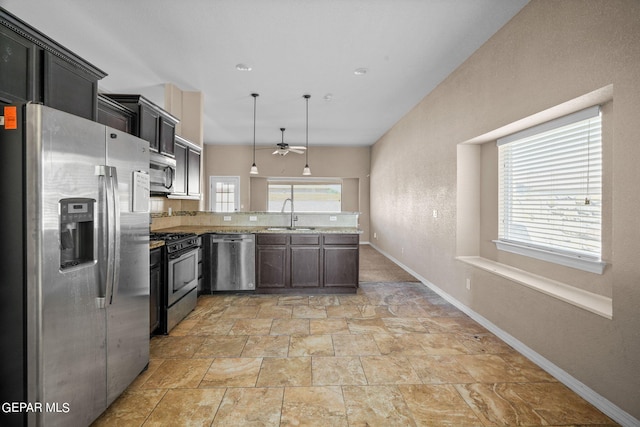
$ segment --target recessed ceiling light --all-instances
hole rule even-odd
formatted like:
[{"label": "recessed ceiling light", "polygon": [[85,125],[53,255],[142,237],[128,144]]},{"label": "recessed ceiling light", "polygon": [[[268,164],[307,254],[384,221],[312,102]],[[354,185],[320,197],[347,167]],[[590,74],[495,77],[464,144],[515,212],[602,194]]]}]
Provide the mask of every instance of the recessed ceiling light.
[{"label": "recessed ceiling light", "polygon": [[240,63],[235,66],[236,70],[241,71],[251,71],[252,69],[251,67],[245,64],[241,63]]},{"label": "recessed ceiling light", "polygon": [[323,96],[323,100],[327,101],[328,102],[332,100],[333,99],[333,95],[330,93],[328,93]]},{"label": "recessed ceiling light", "polygon": [[354,74],[357,75],[364,75],[368,73],[368,69],[366,68],[358,68],[354,70]]}]

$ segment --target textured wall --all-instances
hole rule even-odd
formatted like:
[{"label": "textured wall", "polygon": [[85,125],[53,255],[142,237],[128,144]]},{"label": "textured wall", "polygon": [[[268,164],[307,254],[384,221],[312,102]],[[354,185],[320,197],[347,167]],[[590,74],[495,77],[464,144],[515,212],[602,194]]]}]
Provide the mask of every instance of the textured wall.
[{"label": "textured wall", "polygon": [[[638,196],[640,148],[640,83],[640,2],[636,0],[533,0],[515,17],[380,139],[373,147],[371,159],[371,241],[410,268],[507,332],[636,418],[640,418],[640,313],[640,229],[638,218],[640,200]],[[606,274],[588,278],[589,289],[613,298],[613,319],[609,320],[455,260],[457,240],[457,144],[612,84],[614,100],[607,107],[607,119],[611,127],[605,142],[606,189],[609,193],[605,228],[610,249]],[[550,274],[569,278],[569,272],[547,264]],[[465,289],[465,277],[470,277],[473,284],[471,292]],[[487,242],[471,240],[469,244],[483,246]]]}]

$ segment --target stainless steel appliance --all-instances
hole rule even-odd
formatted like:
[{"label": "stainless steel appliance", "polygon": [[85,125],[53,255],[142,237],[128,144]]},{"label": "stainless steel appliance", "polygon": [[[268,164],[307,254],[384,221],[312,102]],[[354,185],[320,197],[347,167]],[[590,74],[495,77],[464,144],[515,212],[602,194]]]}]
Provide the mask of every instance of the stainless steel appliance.
[{"label": "stainless steel appliance", "polygon": [[211,292],[222,291],[240,291],[255,290],[255,236],[251,234],[207,234],[203,240],[205,247],[205,258],[208,262],[205,266],[205,289]]},{"label": "stainless steel appliance", "polygon": [[197,235],[193,233],[161,233],[157,232],[150,235],[152,240],[164,240],[164,253],[166,269],[165,279],[165,285],[161,292],[161,319],[158,332],[166,335],[170,331],[195,308],[197,301],[198,267],[199,248]]},{"label": "stainless steel appliance", "polygon": [[0,171],[4,205],[0,215],[4,236],[12,247],[0,258],[2,343],[0,354],[0,401],[22,403],[2,413],[2,425],[71,426],[88,425],[101,414],[148,365],[149,357],[149,215],[149,149],[146,141],[88,120],[37,104],[4,106],[0,112],[0,157],[4,164]]},{"label": "stainless steel appliance", "polygon": [[149,166],[150,182],[150,190],[151,194],[167,195],[173,192],[176,172],[176,167],[177,163],[175,159],[152,151],[150,154]]}]

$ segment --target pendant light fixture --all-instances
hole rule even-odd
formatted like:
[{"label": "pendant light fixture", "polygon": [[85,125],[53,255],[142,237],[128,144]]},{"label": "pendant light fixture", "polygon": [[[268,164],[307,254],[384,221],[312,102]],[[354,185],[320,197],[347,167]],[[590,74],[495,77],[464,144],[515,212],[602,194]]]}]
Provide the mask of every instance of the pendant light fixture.
[{"label": "pendant light fixture", "polygon": [[308,140],[308,105],[309,99],[311,95],[307,94],[303,95],[306,101],[306,148],[305,152],[306,158],[306,163],[302,173],[302,175],[306,176],[310,176],[311,172],[308,163],[308,155],[309,151]]},{"label": "pendant light fixture", "polygon": [[250,170],[250,174],[255,175],[259,173],[255,162],[256,146],[256,101],[259,94],[255,93],[250,94],[254,99],[254,103],[253,126],[253,163]]}]

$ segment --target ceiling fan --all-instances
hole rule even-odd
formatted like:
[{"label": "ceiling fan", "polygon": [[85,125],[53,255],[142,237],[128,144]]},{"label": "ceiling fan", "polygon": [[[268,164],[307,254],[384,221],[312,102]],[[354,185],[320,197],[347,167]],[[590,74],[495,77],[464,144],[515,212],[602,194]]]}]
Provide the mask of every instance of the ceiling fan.
[{"label": "ceiling fan", "polygon": [[281,142],[276,144],[276,149],[271,154],[276,155],[284,156],[290,152],[298,154],[303,154],[307,148],[304,146],[291,146],[284,142],[284,134],[285,128],[280,128],[282,134],[282,138]]}]

